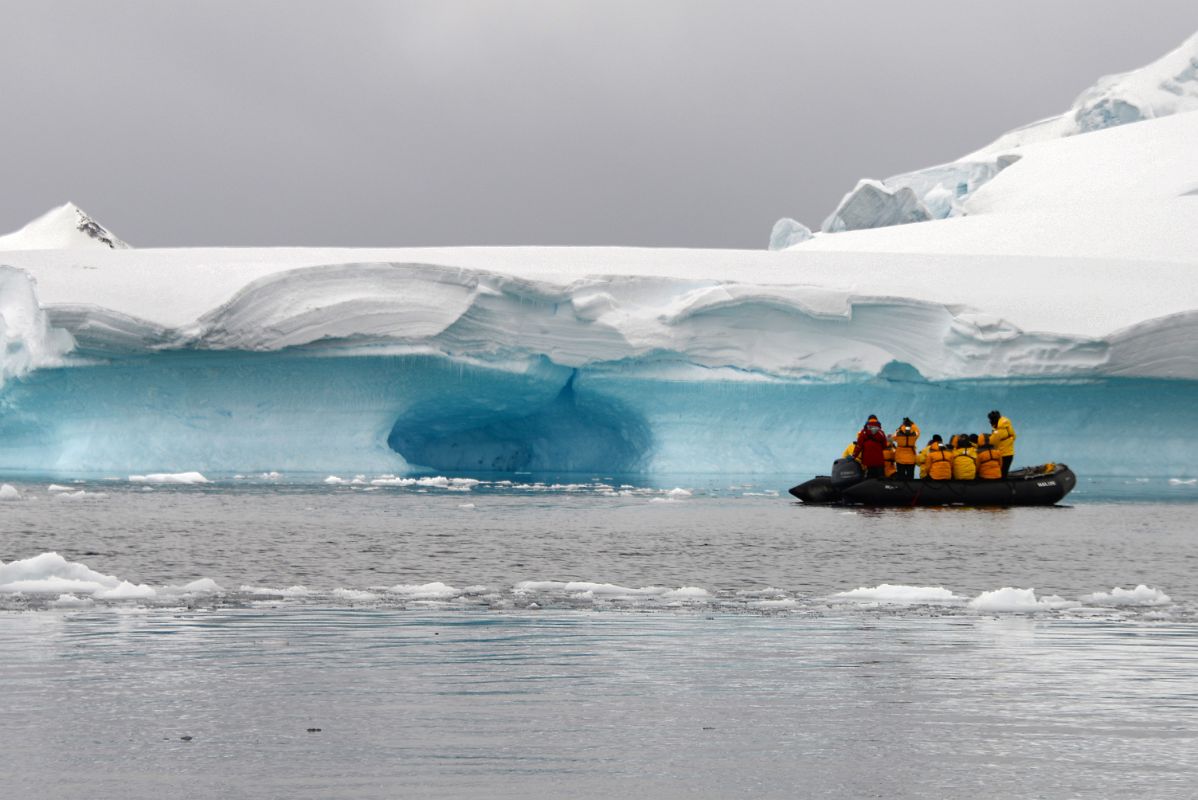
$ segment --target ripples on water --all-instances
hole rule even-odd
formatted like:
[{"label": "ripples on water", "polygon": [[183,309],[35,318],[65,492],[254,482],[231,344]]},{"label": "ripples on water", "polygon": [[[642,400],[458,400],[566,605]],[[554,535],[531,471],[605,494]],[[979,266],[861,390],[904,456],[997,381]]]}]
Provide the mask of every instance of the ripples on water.
[{"label": "ripples on water", "polygon": [[[53,550],[100,573],[154,588],[154,596],[69,610],[45,608],[52,597],[8,594],[0,619],[6,716],[21,723],[0,726],[0,751],[15,796],[235,797],[593,796],[627,792],[649,797],[1014,797],[1191,797],[1196,746],[1198,548],[1186,486],[1162,486],[1150,501],[1127,502],[1128,490],[1078,492],[1071,508],[988,511],[918,509],[872,512],[800,507],[768,493],[781,485],[691,486],[692,496],[664,490],[479,486],[464,492],[431,487],[310,486],[265,482],[146,491],[123,484],[84,484],[81,489],[107,495],[54,499],[43,484],[17,485],[24,499],[3,504],[0,559],[10,562]],[[1034,589],[1036,601],[1056,595],[1064,602],[1012,614],[969,603],[1003,587]],[[1110,590],[1141,585],[1157,590],[1144,605],[1122,603]],[[901,587],[945,588],[936,602],[904,602]],[[836,594],[884,584],[900,587],[857,602]],[[211,578],[220,590],[171,591],[199,578]]]}]

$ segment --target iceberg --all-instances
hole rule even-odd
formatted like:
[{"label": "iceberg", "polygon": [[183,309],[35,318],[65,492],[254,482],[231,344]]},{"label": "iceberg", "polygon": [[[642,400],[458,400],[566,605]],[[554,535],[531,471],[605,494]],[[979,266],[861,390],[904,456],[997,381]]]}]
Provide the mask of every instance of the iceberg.
[{"label": "iceberg", "polygon": [[909,186],[896,186],[870,179],[862,179],[851,192],[844,197],[838,207],[822,226],[823,232],[837,232],[907,224],[930,220],[932,216],[925,205]]},{"label": "iceberg", "polygon": [[[823,471],[869,413],[889,424],[911,415],[927,434],[986,429],[985,412],[998,407],[1017,425],[1019,463],[1065,461],[1081,475],[1177,476],[1192,471],[1190,448],[1167,432],[1186,428],[1198,395],[1198,194],[1198,113],[1163,113],[1141,121],[1077,135],[1033,141],[909,175],[902,191],[872,187],[888,203],[944,219],[815,235],[785,249],[745,251],[623,248],[230,248],[148,249],[62,245],[43,231],[45,246],[0,250],[0,472],[45,475],[153,476],[250,474],[371,475],[388,487],[425,475],[521,472],[662,475],[689,473],[803,473]],[[796,223],[779,226],[773,244],[804,235]],[[58,215],[55,226],[79,233],[72,215]]]},{"label": "iceberg", "polygon": [[771,232],[769,250],[782,250],[811,238],[812,234],[811,230],[801,223],[791,218],[782,218],[776,222]]}]

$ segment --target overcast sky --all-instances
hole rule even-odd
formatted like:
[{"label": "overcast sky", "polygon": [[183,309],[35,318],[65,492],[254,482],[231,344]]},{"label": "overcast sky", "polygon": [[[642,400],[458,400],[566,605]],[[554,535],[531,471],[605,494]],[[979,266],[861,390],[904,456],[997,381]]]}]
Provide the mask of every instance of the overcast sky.
[{"label": "overcast sky", "polygon": [[794,0],[571,2],[542,0],[338,2],[0,1],[0,232],[12,231],[51,207],[71,199],[134,246],[283,245],[607,244],[763,248],[774,220],[790,215],[815,228],[860,177],[880,177],[956,158],[1015,126],[1062,111],[1097,77],[1151,62],[1198,29],[1196,0],[1021,0],[1017,2]]}]

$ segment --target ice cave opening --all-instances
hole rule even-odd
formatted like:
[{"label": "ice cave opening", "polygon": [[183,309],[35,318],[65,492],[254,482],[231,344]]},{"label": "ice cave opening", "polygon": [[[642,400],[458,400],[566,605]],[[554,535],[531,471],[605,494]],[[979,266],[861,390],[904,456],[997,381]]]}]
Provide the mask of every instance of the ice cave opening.
[{"label": "ice cave opening", "polygon": [[395,423],[387,443],[409,463],[439,471],[566,473],[597,472],[607,474],[633,473],[644,470],[651,448],[652,438],[648,424],[639,415],[612,399],[577,391],[574,372],[553,400],[523,413],[477,410],[466,415],[435,401],[408,410]]}]

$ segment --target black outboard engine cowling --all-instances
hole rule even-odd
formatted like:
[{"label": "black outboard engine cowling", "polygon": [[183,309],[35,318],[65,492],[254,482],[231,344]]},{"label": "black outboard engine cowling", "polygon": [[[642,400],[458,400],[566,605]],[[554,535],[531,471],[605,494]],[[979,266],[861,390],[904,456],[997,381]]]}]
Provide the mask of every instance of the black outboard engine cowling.
[{"label": "black outboard engine cowling", "polygon": [[831,484],[835,489],[840,490],[861,482],[864,478],[864,472],[859,462],[852,458],[841,458],[834,462],[831,473]]}]

